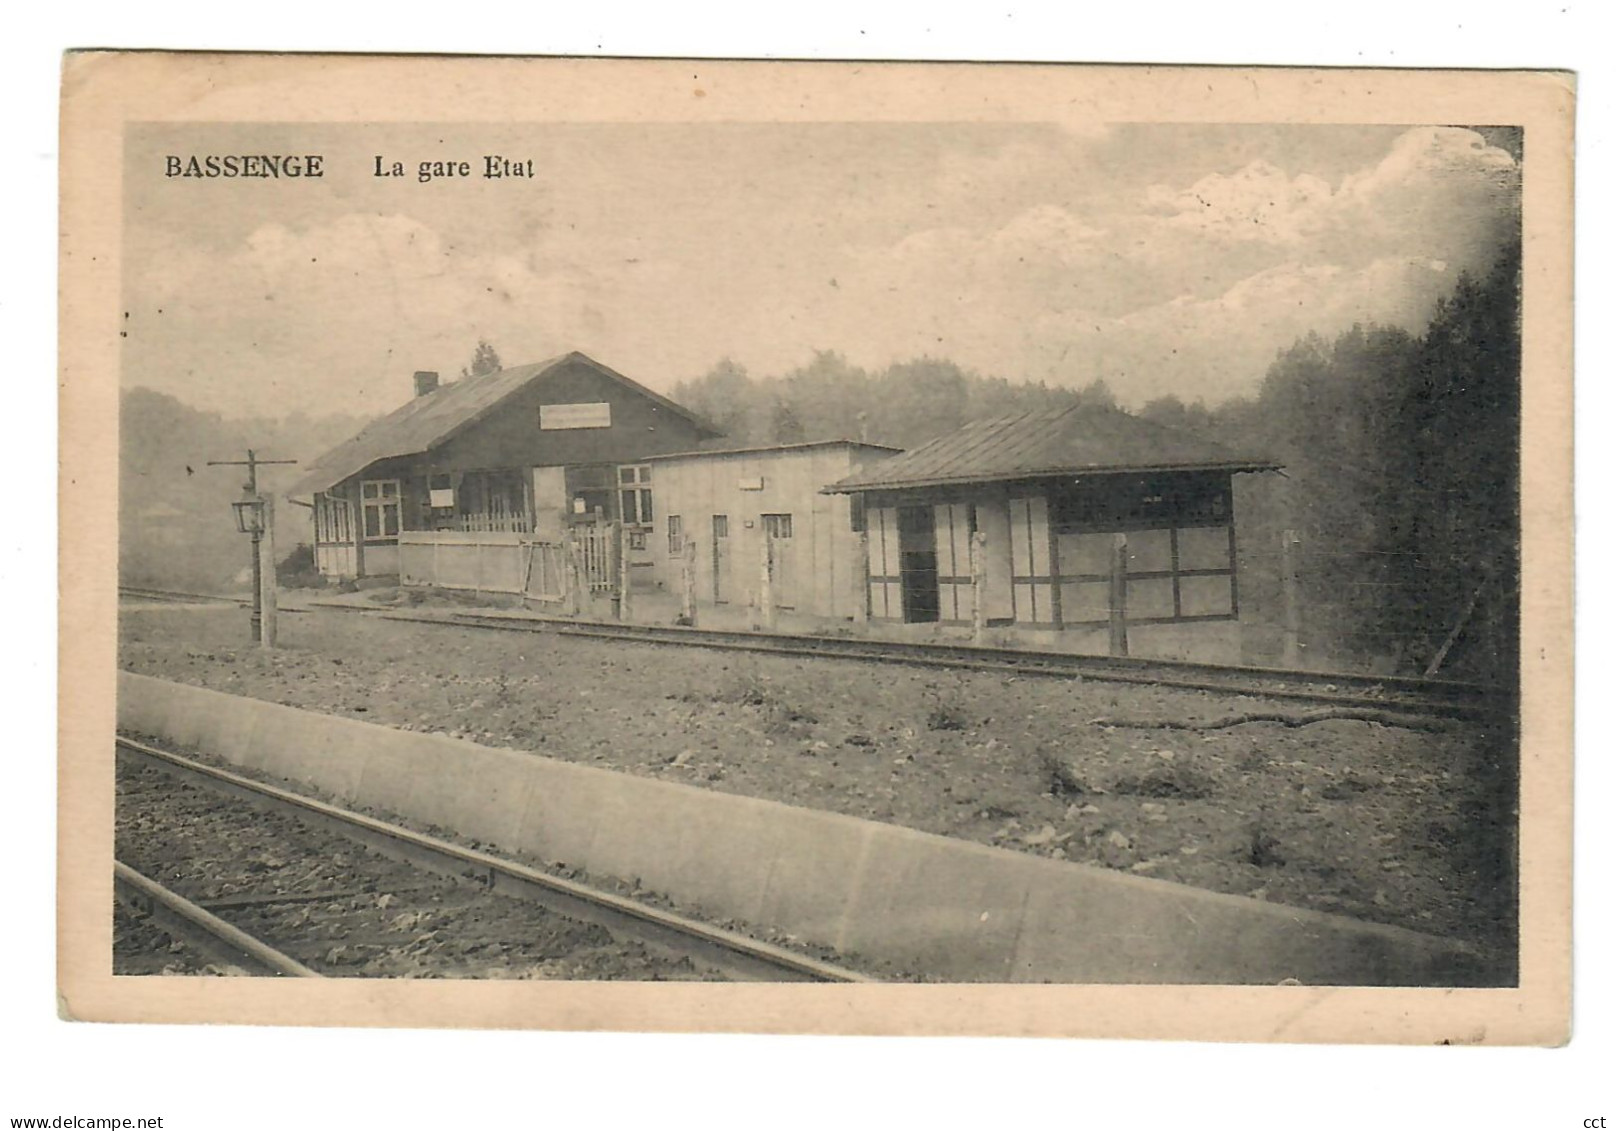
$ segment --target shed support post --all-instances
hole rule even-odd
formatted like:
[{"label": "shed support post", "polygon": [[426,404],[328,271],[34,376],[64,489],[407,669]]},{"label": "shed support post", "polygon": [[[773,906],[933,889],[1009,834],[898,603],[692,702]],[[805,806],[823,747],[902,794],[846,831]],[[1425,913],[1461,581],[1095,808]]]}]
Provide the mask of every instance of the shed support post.
[{"label": "shed support post", "polygon": [[696,581],[696,545],[693,540],[685,539],[681,547],[681,622],[689,626],[695,626],[697,622]]},{"label": "shed support post", "polygon": [[766,529],[761,540],[760,567],[758,597],[760,627],[767,631],[775,631],[776,625],[773,585],[773,539]]},{"label": "shed support post", "polygon": [[271,497],[263,499],[263,533],[258,543],[261,616],[261,645],[266,650],[275,649],[277,642],[277,619],[278,608],[276,580],[274,537],[274,501]]},{"label": "shed support post", "polygon": [[1281,534],[1281,558],[1280,569],[1284,625],[1282,641],[1282,666],[1293,669],[1301,667],[1300,624],[1300,613],[1297,594],[1296,556],[1295,549],[1299,542],[1296,530],[1286,529]]},{"label": "shed support post", "polygon": [[1127,537],[1125,533],[1114,533],[1113,537],[1110,568],[1109,611],[1109,654],[1113,656],[1127,656],[1129,651],[1126,616]]},{"label": "shed support post", "polygon": [[870,599],[869,536],[867,531],[860,531],[854,544],[854,561],[851,575],[854,587],[853,600],[853,622],[860,626],[867,626],[870,618]]},{"label": "shed support post", "polygon": [[365,576],[364,545],[364,514],[360,481],[356,479],[351,481],[346,501],[348,508],[354,547],[354,574],[356,579]]},{"label": "shed support post", "polygon": [[971,613],[972,643],[980,645],[984,642],[986,622],[985,611],[985,574],[986,534],[982,530],[970,534],[969,547],[969,565],[971,584]]}]

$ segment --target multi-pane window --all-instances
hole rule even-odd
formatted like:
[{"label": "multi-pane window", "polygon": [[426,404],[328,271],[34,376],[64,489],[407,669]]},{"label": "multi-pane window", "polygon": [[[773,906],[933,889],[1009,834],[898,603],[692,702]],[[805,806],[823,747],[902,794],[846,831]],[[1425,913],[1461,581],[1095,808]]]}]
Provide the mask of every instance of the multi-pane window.
[{"label": "multi-pane window", "polygon": [[351,514],[348,501],[322,493],[317,496],[315,513],[316,525],[316,542],[321,543],[347,543],[353,540]]},{"label": "multi-pane window", "polygon": [[774,539],[792,539],[792,514],[763,514],[762,518],[764,531],[767,536]]},{"label": "multi-pane window", "polygon": [[[1228,618],[1237,616],[1236,547],[1232,525],[1232,501],[1227,477],[1165,473],[1153,476],[1100,477],[1071,484],[1051,494],[1049,517],[1061,589],[1060,617],[1065,624],[1105,621],[1109,615],[1114,537],[1120,533],[1126,536],[1126,614],[1135,622]],[[1031,564],[1016,570],[1035,586],[1042,570]],[[1030,525],[1025,536],[1036,550],[1041,539]]]},{"label": "multi-pane window", "polygon": [[679,557],[683,552],[682,515],[670,515],[667,519],[667,536],[668,552],[671,557]]},{"label": "multi-pane window", "polygon": [[633,525],[651,525],[654,518],[651,487],[651,465],[628,465],[618,468],[618,479],[620,492],[621,516],[623,523]]},{"label": "multi-pane window", "polygon": [[396,538],[400,528],[400,480],[364,480],[361,485],[361,499],[363,511],[363,530],[365,539]]}]

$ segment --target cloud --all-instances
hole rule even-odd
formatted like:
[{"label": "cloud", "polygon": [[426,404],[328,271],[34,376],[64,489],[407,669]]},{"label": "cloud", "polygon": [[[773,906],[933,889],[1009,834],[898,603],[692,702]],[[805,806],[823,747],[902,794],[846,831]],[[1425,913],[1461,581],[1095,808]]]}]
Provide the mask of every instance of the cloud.
[{"label": "cloud", "polygon": [[[974,133],[953,152],[901,164],[913,185],[889,169],[870,196],[828,197],[823,183],[793,198],[786,166],[766,209],[731,206],[750,192],[728,167],[702,170],[704,191],[633,197],[637,211],[609,208],[592,180],[540,220],[476,227],[455,216],[357,209],[302,222],[253,220],[224,251],[185,241],[183,224],[154,230],[130,261],[126,380],[178,392],[196,406],[236,415],[289,409],[380,412],[404,400],[413,368],[456,372],[484,336],[512,363],[581,348],[662,390],[728,354],[758,373],[783,372],[825,347],[871,367],[929,352],[1005,378],[1083,384],[1103,375],[1128,404],[1173,391],[1213,399],[1254,389],[1276,352],[1310,331],[1328,336],[1357,322],[1389,322],[1415,331],[1460,270],[1482,271],[1518,214],[1520,172],[1515,160],[1468,129],[1409,129],[1376,160],[1332,184],[1275,156],[1230,170],[1191,167],[1169,184],[1159,172],[1123,183],[1092,163],[1094,139],[1047,130],[991,145]],[[1078,172],[1087,176],[1081,193],[1066,191]]]},{"label": "cloud", "polygon": [[1252,162],[1233,175],[1211,174],[1180,191],[1153,184],[1146,192],[1146,211],[1161,216],[1164,226],[1219,240],[1247,240],[1291,244],[1315,234],[1324,221],[1322,208],[1331,198],[1331,187],[1320,178],[1305,174],[1293,178],[1272,164],[1261,160]]},{"label": "cloud", "polygon": [[1440,261],[1388,256],[1352,269],[1333,264],[1285,263],[1243,279],[1225,291],[1204,300],[1184,296],[1113,319],[1079,321],[1052,317],[1037,319],[1024,335],[1037,349],[1029,376],[1072,384],[1103,375],[1124,401],[1136,405],[1169,393],[1212,400],[1253,391],[1278,352],[1312,332],[1328,338],[1361,322],[1417,328],[1424,324],[1436,300],[1452,286],[1452,276]]},{"label": "cloud", "polygon": [[997,224],[925,229],[867,256],[866,302],[883,313],[889,335],[992,373],[1076,385],[1104,376],[1125,401],[1136,404],[1171,391],[1217,398],[1253,390],[1277,353],[1308,332],[1331,336],[1357,323],[1390,324],[1418,332],[1461,270],[1484,271],[1519,212],[1519,168],[1511,156],[1467,129],[1432,128],[1405,131],[1379,161],[1330,185],[1317,175],[1287,172],[1271,161],[1254,161],[1233,173],[1210,173],[1178,188],[1155,184],[1128,208],[1085,217],[1051,203],[1030,207]]},{"label": "cloud", "polygon": [[1143,208],[1160,229],[1193,234],[1223,243],[1254,242],[1296,249],[1307,248],[1318,255],[1359,262],[1394,252],[1416,257],[1448,256],[1472,271],[1484,269],[1499,236],[1500,224],[1512,223],[1519,204],[1520,168],[1512,156],[1469,129],[1427,126],[1401,134],[1381,162],[1344,178],[1336,189],[1307,172],[1293,176],[1265,160],[1254,161],[1232,174],[1209,174],[1181,190],[1158,184],[1147,189]]}]

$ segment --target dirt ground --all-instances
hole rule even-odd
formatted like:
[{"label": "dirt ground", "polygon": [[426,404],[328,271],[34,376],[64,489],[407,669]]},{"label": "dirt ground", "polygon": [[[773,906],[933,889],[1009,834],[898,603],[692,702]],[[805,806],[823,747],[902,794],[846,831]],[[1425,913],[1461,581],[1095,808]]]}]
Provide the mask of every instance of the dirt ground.
[{"label": "dirt ground", "polygon": [[[985,673],[954,673],[816,658],[777,657],[396,622],[350,612],[316,610],[282,617],[279,651],[267,655],[247,646],[247,613],[236,608],[126,608],[119,659],[127,670],[409,730],[437,732],[646,776],[879,820],[1010,849],[1466,939],[1501,956],[1514,948],[1508,790],[1514,747],[1473,725],[1432,732],[1337,720],[1294,729],[1267,722],[1205,732],[1097,726],[1094,719],[1206,719],[1277,704],[1219,694]],[[1050,772],[1055,760],[1073,769],[1062,782]]]}]

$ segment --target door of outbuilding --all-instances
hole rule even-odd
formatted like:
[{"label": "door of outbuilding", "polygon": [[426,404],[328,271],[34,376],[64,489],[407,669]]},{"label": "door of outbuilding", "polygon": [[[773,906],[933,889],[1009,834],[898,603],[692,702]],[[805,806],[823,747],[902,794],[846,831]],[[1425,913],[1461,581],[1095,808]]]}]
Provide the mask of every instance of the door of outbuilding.
[{"label": "door of outbuilding", "polygon": [[711,520],[712,576],[713,599],[716,604],[728,603],[731,599],[733,584],[728,515],[712,515]]},{"label": "door of outbuilding", "polygon": [[900,565],[904,620],[909,623],[937,622],[940,614],[940,597],[934,512],[931,506],[908,506],[900,508],[898,517]]},{"label": "door of outbuilding", "polygon": [[765,514],[761,516],[764,533],[771,543],[773,600],[777,607],[792,609],[796,607],[797,577],[793,514]]}]

